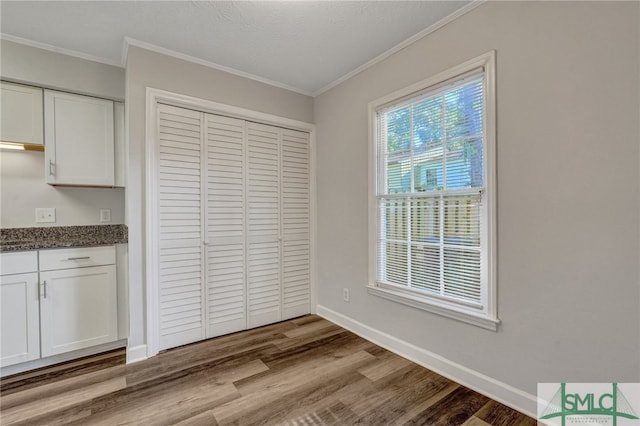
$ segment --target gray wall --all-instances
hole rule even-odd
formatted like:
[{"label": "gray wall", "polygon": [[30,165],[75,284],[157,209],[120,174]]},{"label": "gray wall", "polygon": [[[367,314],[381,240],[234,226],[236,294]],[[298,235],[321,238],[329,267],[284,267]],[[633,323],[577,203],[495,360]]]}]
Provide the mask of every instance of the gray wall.
[{"label": "gray wall", "polygon": [[1,53],[0,72],[4,80],[77,93],[123,101],[125,96],[125,69],[66,55],[4,40],[0,40],[0,49]]},{"label": "gray wall", "polygon": [[[44,152],[24,152],[0,151],[0,227],[12,227],[91,225],[99,224],[99,208],[110,208],[112,212],[112,224],[124,223],[125,198],[124,189],[65,188],[52,187],[45,183],[44,172]],[[43,87],[119,100],[124,100],[125,79],[124,69],[85,60],[3,40],[0,40],[1,63],[0,74],[1,79]],[[56,223],[35,224],[35,207],[56,207]]]},{"label": "gray wall", "polygon": [[145,187],[144,177],[145,117],[146,87],[150,87],[190,96],[306,122],[313,122],[313,98],[217,70],[135,47],[129,46],[126,73],[126,95],[129,144],[129,157],[127,199],[127,222],[129,226],[130,308],[131,325],[129,347],[131,349],[145,344],[144,261],[144,201]]},{"label": "gray wall", "polygon": [[[537,382],[636,382],[640,380],[639,188],[640,46],[638,2],[487,2],[469,13],[314,99],[317,136],[318,275],[319,304],[367,325],[534,395]],[[503,323],[496,333],[372,296],[366,292],[368,239],[367,104],[371,101],[493,49],[497,50],[498,313]],[[351,303],[342,302],[342,287],[350,288]]]}]

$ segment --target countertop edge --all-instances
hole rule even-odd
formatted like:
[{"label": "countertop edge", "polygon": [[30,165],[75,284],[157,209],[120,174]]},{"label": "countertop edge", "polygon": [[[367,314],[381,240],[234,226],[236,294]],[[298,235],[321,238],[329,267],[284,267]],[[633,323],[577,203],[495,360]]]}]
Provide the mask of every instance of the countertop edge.
[{"label": "countertop edge", "polygon": [[78,226],[45,227],[25,228],[6,228],[0,229],[0,253],[62,248],[76,248],[98,246],[104,246],[128,243],[128,230],[126,225],[100,225]]},{"label": "countertop edge", "polygon": [[67,242],[43,242],[19,244],[14,244],[0,245],[0,253],[14,252],[27,251],[40,250],[62,248],[74,248],[91,247],[106,246],[120,244],[128,244],[128,241],[124,240],[125,241],[102,241],[98,242],[94,241],[79,242],[81,241]]}]

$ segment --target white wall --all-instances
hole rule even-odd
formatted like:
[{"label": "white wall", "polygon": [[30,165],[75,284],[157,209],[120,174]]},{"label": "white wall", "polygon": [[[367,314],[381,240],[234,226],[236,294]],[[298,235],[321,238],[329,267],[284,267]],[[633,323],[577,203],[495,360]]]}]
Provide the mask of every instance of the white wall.
[{"label": "white wall", "polygon": [[145,92],[147,87],[159,89],[306,122],[313,122],[313,98],[255,81],[132,46],[128,50],[126,74],[126,98],[129,142],[129,157],[127,199],[127,223],[129,227],[130,336],[128,356],[130,360],[144,356],[146,343],[145,332],[146,323],[145,319],[144,240],[145,208],[144,204],[145,184]]},{"label": "white wall", "polygon": [[[106,208],[111,209],[112,215],[110,224],[124,224],[124,189],[72,188],[53,187],[45,183],[44,153],[40,152],[20,151],[0,151],[0,227],[5,228],[46,226],[62,226],[95,225],[102,224],[99,219],[99,210]],[[35,208],[54,207],[56,211],[56,223],[35,223]]]},{"label": "white wall", "polygon": [[[640,382],[639,180],[640,50],[638,2],[487,2],[460,18],[316,98],[314,106],[317,131],[317,175],[319,304],[373,329],[388,334],[535,396],[537,382]],[[367,104],[371,101],[491,50],[497,49],[498,311],[502,324],[496,333],[372,296],[366,292],[368,239],[367,184]],[[350,288],[351,302],[342,302],[342,287]]]},{"label": "white wall", "polygon": [[[44,176],[44,152],[24,152],[0,151],[0,227],[7,228],[12,227],[91,225],[101,224],[99,220],[99,208],[109,208],[113,211],[111,225],[124,223],[124,189],[67,188],[53,187],[46,184]],[[0,40],[1,65],[0,74],[1,79],[44,87],[118,100],[124,100],[124,69],[85,60],[3,40]],[[56,223],[35,224],[35,207],[56,207]]]}]

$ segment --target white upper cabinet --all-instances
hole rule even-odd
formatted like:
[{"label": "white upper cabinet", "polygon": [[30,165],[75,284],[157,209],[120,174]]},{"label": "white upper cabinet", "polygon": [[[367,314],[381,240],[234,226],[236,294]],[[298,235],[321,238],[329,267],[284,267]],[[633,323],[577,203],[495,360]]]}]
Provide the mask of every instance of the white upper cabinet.
[{"label": "white upper cabinet", "polygon": [[4,82],[0,83],[1,92],[0,96],[1,102],[1,113],[0,140],[4,142],[12,142],[28,144],[43,145],[43,90],[39,88]]},{"label": "white upper cabinet", "polygon": [[45,90],[44,94],[45,126],[45,174],[47,183],[53,185],[111,187],[115,186],[114,147],[114,105],[113,101],[55,91]]},{"label": "white upper cabinet", "polygon": [[115,181],[114,183],[116,187],[126,187],[126,151],[127,147],[125,143],[125,127],[124,123],[125,119],[125,112],[124,103],[120,102],[114,102],[114,134],[115,152],[114,150],[115,158]]}]

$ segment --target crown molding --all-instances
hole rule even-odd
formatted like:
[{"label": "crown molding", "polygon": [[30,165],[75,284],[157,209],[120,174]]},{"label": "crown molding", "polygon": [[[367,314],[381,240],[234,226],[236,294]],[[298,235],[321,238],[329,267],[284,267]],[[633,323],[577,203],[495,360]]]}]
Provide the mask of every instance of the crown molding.
[{"label": "crown molding", "polygon": [[302,89],[278,82],[252,74],[195,57],[138,40],[129,37],[125,37],[126,50],[128,53],[128,47],[133,46],[171,57],[211,68],[249,79],[262,83],[301,94],[307,96],[313,96],[312,92],[307,91]]},{"label": "crown molding", "polygon": [[57,47],[52,45],[35,41],[12,35],[4,33],[0,33],[0,39],[48,51],[87,60],[121,68],[125,67],[121,63],[85,53],[69,49]]},{"label": "crown molding", "polygon": [[446,16],[435,23],[398,44],[369,61],[316,91],[312,93],[313,98],[327,91],[384,60],[408,46],[423,38],[476,8],[489,0],[472,0],[469,4]]},{"label": "crown molding", "polygon": [[122,66],[126,69],[128,57],[128,50],[129,46],[128,37],[125,36],[122,42],[121,57],[121,62]]}]

